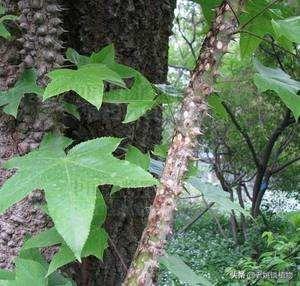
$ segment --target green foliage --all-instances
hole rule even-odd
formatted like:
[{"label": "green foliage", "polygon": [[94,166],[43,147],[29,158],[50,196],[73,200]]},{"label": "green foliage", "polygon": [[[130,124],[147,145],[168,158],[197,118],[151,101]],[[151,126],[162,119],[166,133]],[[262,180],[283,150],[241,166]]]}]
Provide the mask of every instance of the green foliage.
[{"label": "green foliage", "polygon": [[[241,14],[240,19],[240,25],[242,26],[248,24],[242,29],[259,36],[257,37],[247,33],[241,33],[240,40],[240,46],[241,54],[242,58],[246,58],[251,56],[261,42],[263,37],[267,34],[274,35],[274,32],[272,28],[271,21],[273,19],[277,19],[278,17],[274,11],[270,9],[264,9],[268,4],[267,0],[256,1],[250,0],[246,4],[244,13]],[[261,11],[265,11],[259,15],[257,14]],[[255,20],[250,20],[255,18]]]},{"label": "green foliage", "polygon": [[300,16],[294,16],[296,17],[292,17],[282,20],[272,20],[272,25],[279,39],[282,35],[283,36],[292,42],[299,44],[300,42]]},{"label": "green foliage", "polygon": [[249,214],[245,209],[241,208],[238,204],[231,201],[229,197],[229,194],[223,191],[219,186],[211,184],[212,183],[205,183],[200,180],[200,179],[193,177],[189,179],[190,183],[186,183],[185,185],[187,189],[188,190],[192,193],[194,193],[201,192],[207,202],[216,202],[218,211],[230,214],[232,210],[237,211],[235,212],[241,213],[247,216],[249,216]]},{"label": "green foliage", "polygon": [[120,145],[121,139],[113,138],[104,138],[91,140],[80,144],[72,148],[66,156],[64,149],[70,144],[70,140],[66,138],[47,135],[38,150],[33,151],[29,154],[22,157],[13,158],[5,164],[5,168],[15,168],[19,171],[1,187],[0,211],[2,212],[10,206],[23,198],[36,188],[44,189],[50,215],[54,221],[57,230],[64,239],[78,260],[80,259],[83,248],[88,238],[91,223],[95,206],[97,186],[101,184],[110,184],[117,185],[121,187],[144,187],[156,184],[156,180],[148,173],[141,168],[124,160],[118,160],[110,154]]},{"label": "green foliage", "polygon": [[43,286],[70,286],[74,285],[72,281],[66,278],[57,272],[54,273],[48,277],[46,276],[48,265],[44,259],[36,249],[28,250],[22,249],[20,254],[15,262],[16,268],[13,272],[1,270],[0,275],[0,285],[7,286],[22,286],[26,285]]},{"label": "green foliage", "polygon": [[[184,201],[179,205],[178,214],[175,221],[175,227],[174,234],[168,243],[167,250],[168,255],[179,256],[182,261],[198,275],[207,279],[214,285],[232,285],[226,283],[231,281],[230,277],[225,274],[225,269],[230,265],[234,265],[245,255],[249,255],[249,250],[248,246],[244,246],[236,247],[230,237],[227,218],[222,215],[216,214],[228,238],[223,238],[218,232],[216,224],[212,216],[207,214],[190,227],[185,233],[178,233],[192,218],[198,210],[197,204],[190,201]],[[170,270],[163,268],[160,273],[158,285],[191,285],[179,282],[177,277]]]},{"label": "green foliage", "polygon": [[4,106],[3,111],[8,114],[13,115],[11,116],[17,117],[18,108],[21,100],[25,94],[36,93],[34,94],[41,95],[42,93],[42,89],[37,86],[36,81],[37,77],[35,71],[32,69],[28,70],[25,70],[22,76],[13,88],[12,88],[7,91],[0,91],[0,106]]},{"label": "green foliage", "polygon": [[227,118],[228,120],[228,115],[222,103],[222,99],[216,94],[212,94],[208,99],[208,102],[209,106],[213,109],[214,113],[219,117],[226,120]]},{"label": "green foliage", "polygon": [[5,26],[5,22],[8,21],[14,21],[18,19],[18,17],[13,15],[5,15],[5,9],[0,3],[0,17],[1,15],[0,19],[0,37],[2,37],[6,39],[10,39],[11,38],[11,34],[10,33]]},{"label": "green foliage", "polygon": [[271,90],[275,91],[288,108],[292,111],[294,115],[296,120],[300,117],[300,96],[297,94],[300,89],[300,82],[294,80],[287,74],[279,68],[274,69],[266,67],[257,61],[256,60],[255,65],[258,72],[254,77],[254,82],[261,92],[263,92],[267,90]]},{"label": "green foliage", "polygon": [[202,12],[204,16],[206,21],[207,21],[208,25],[211,25],[215,12],[215,9],[220,6],[220,5],[222,2],[222,0],[192,0],[195,2],[201,5]]},{"label": "green foliage", "polygon": [[160,263],[165,266],[168,270],[176,276],[181,282],[186,283],[189,285],[195,286],[199,285],[208,286],[212,286],[212,284],[206,279],[205,278],[198,275],[189,267],[182,260],[179,256],[175,255],[173,255],[165,254],[164,256],[159,259]]},{"label": "green foliage", "polygon": [[133,164],[135,164],[143,168],[143,169],[147,171],[149,168],[150,162],[150,158],[149,154],[145,154],[141,152],[138,148],[131,146],[130,146],[127,151],[126,156],[126,160]]},{"label": "green foliage", "polygon": [[[112,89],[108,92],[105,92],[103,98],[103,84],[99,89],[99,74],[94,74],[95,76],[92,81],[82,77],[78,84],[77,90],[74,90],[73,81],[69,79],[60,78],[58,73],[56,76],[60,86],[64,89],[73,90],[92,104],[98,108],[102,105],[102,100],[105,102],[119,104],[127,104],[127,114],[124,123],[128,123],[136,120],[155,105],[154,99],[155,97],[155,92],[150,82],[139,72],[127,66],[116,63],[115,58],[115,50],[113,45],[109,45],[98,52],[93,54],[89,57],[80,55],[75,51],[71,49],[68,49],[67,54],[67,58],[72,62],[78,66],[78,71],[83,70],[87,78],[89,78],[92,71],[92,75],[94,70],[90,70],[92,66],[96,67],[100,66],[106,70],[109,70],[109,73],[102,73],[106,76],[105,80],[111,82],[121,84],[120,79],[134,79],[133,85],[129,88],[119,89]],[[60,94],[63,90],[52,90],[52,81],[45,90],[45,98],[47,98],[47,90],[50,89],[51,96]],[[91,97],[89,89],[91,88],[89,82],[94,82],[94,92]],[[53,71],[50,75],[56,74],[57,71]],[[116,76],[118,76],[118,81],[116,82]],[[66,70],[64,70],[63,75]]]},{"label": "green foliage", "polygon": [[49,73],[48,75],[51,81],[46,88],[43,96],[44,100],[72,90],[93,105],[99,109],[102,104],[103,93],[104,85],[104,81],[110,82],[120,86],[125,87],[125,83],[124,83],[119,75],[110,69],[106,66],[102,64],[89,64],[79,67],[77,70],[65,69],[56,70]]},{"label": "green foliage", "polygon": [[[280,272],[288,272],[292,274],[289,280],[297,281],[297,265],[299,261],[298,255],[300,251],[300,247],[299,230],[293,230],[295,231],[288,236],[280,234],[275,234],[270,231],[264,232],[261,237],[265,239],[266,247],[259,257],[257,261],[249,257],[242,258],[236,266],[230,267],[225,271],[230,274],[234,271],[257,272],[261,271],[266,272],[275,271]],[[246,281],[251,285],[270,285],[275,285],[287,285],[287,279],[273,278],[268,278],[254,279],[246,276]]]},{"label": "green foliage", "polygon": [[[76,260],[76,258],[73,253],[71,249],[67,246],[64,240],[56,230],[54,227],[45,231],[25,242],[23,249],[30,249],[37,248],[46,247],[59,244],[61,245],[58,253],[56,253],[51,261],[47,274],[48,277],[50,275],[59,268],[67,264]],[[106,207],[103,200],[102,195],[98,193],[97,196],[96,205],[93,219],[91,225],[91,229],[87,240],[84,246],[81,256],[83,257],[94,256],[99,259],[103,259],[103,254],[108,245],[107,241],[108,237],[105,231],[102,227],[103,222],[104,223],[106,215]]]},{"label": "green foliage", "polygon": [[66,54],[67,59],[71,62],[75,64],[75,65],[79,67],[87,64],[91,63],[90,58],[88,56],[80,55],[76,50],[69,48],[68,47]]}]

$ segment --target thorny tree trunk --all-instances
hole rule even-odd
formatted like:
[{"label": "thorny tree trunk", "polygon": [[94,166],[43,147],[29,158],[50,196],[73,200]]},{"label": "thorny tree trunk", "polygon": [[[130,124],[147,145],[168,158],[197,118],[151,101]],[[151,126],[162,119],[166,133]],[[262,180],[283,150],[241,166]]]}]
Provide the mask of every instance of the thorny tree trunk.
[{"label": "thorny tree trunk", "polygon": [[[52,23],[51,19],[56,18],[57,10],[49,11],[49,7],[54,1],[31,1],[27,0],[17,1],[6,1],[1,2],[12,12],[21,13],[19,25],[21,31],[17,30],[15,35],[18,41],[9,42],[1,41],[1,50],[0,69],[3,71],[0,76],[0,89],[5,90],[14,85],[20,75],[26,67],[35,67],[38,73],[39,83],[42,87],[47,79],[43,76],[57,64],[61,64],[60,57],[60,46],[54,50],[51,46],[45,42],[46,37],[59,45],[59,39],[60,23]],[[34,96],[28,95],[22,100],[17,119],[6,115],[0,111],[0,133],[1,137],[0,148],[1,161],[6,160],[15,155],[21,155],[26,153],[38,146],[44,133],[48,131],[60,130],[62,126],[59,122],[62,111],[57,102],[53,101],[44,104]],[[26,234],[32,235],[51,225],[51,221],[37,208],[33,205],[43,202],[43,197],[41,193],[36,191],[19,203],[16,204],[0,216],[0,267],[8,269],[13,267],[12,261],[17,254],[22,244]],[[0,169],[0,187],[5,180],[14,173]],[[39,33],[40,29],[45,26],[50,29],[55,27],[57,32],[50,35],[43,33]],[[38,22],[35,16],[39,14],[43,16]],[[50,53],[53,57],[45,57]]]},{"label": "thorny tree trunk", "polygon": [[[233,33],[236,28],[236,18],[229,5],[225,0],[216,11],[216,16],[211,29],[204,41],[196,67],[193,73],[189,84],[186,90],[174,136],[168,154],[160,185],[157,190],[153,205],[150,210],[147,227],[144,231],[132,264],[129,270],[125,281],[123,285],[154,285],[156,272],[158,265],[158,257],[163,254],[163,249],[167,238],[172,232],[172,225],[173,215],[176,208],[176,199],[181,192],[184,175],[187,170],[189,160],[193,158],[197,144],[197,139],[201,132],[200,128],[203,118],[207,112],[207,108],[206,97],[213,92],[213,82],[222,56],[226,52]],[[235,9],[237,1],[231,1]]]},{"label": "thorny tree trunk", "polygon": [[[137,1],[127,0],[123,1],[117,0],[71,1],[60,1],[67,9],[63,11],[63,28],[69,32],[64,34],[66,45],[88,54],[101,48],[107,44],[114,43],[120,62],[137,68],[153,82],[162,83],[166,81],[167,71],[168,44],[175,5],[175,0],[158,1],[150,0]],[[83,269],[78,265],[70,270],[79,285],[120,285],[126,272],[122,263],[129,266],[140,237],[148,215],[148,208],[155,196],[152,188],[121,191],[113,200],[107,195],[107,202],[109,206],[109,215],[106,226],[114,246],[107,251],[103,264],[91,259],[85,261]],[[99,112],[76,99],[80,106],[81,122],[67,120],[67,134],[79,141],[94,137],[110,135],[127,138],[127,142],[136,146],[145,152],[153,148],[161,140],[161,123],[162,119],[160,107],[154,110],[134,124],[122,124],[125,115],[126,107],[107,104]],[[21,114],[17,120],[1,114],[1,124],[0,128],[1,136],[1,158],[6,159],[15,154],[24,153],[36,146],[45,130],[44,121],[49,130],[54,129],[43,118],[49,119],[49,114],[53,113],[50,108],[46,108],[35,100],[30,102],[30,97],[22,103]],[[51,46],[54,42],[47,38],[42,41],[40,49],[35,40],[36,33],[41,33],[48,37],[44,32],[45,25],[37,27],[26,24],[26,13],[31,13],[25,5],[34,3],[40,7],[28,7],[43,11],[46,5],[52,5],[46,12],[60,12],[53,6],[57,2],[53,0],[39,2],[26,0],[21,2],[24,17],[20,18],[23,23],[21,45],[27,44],[17,64],[11,64],[1,55],[0,69],[4,65],[6,77],[0,80],[2,90],[7,88],[7,81],[11,75],[13,84],[17,77],[16,70],[20,70],[22,65],[38,67],[41,72],[40,76],[49,70],[48,61],[53,58],[60,63],[61,57],[56,52],[60,47],[59,39],[55,40],[56,46]],[[25,232],[33,233],[44,228],[48,222],[37,210],[33,208],[31,198],[23,205],[19,204],[4,215],[0,217],[1,238],[0,243],[0,260],[2,269],[12,267],[11,261],[17,254],[22,243]],[[17,9],[16,1],[5,0],[4,3]],[[60,26],[59,18],[53,15],[51,23]],[[34,13],[33,17],[40,23],[40,15],[43,19],[45,15]],[[1,183],[11,174],[3,173]],[[11,221],[14,212],[18,214],[16,221]],[[50,45],[51,49],[46,51],[43,49],[45,44]],[[18,51],[23,50],[14,42],[13,46]],[[56,33],[61,34],[59,26]],[[33,137],[38,139],[32,142]],[[51,20],[46,16],[46,21]],[[17,51],[11,53],[17,55]],[[28,39],[24,39],[28,34]]]}]

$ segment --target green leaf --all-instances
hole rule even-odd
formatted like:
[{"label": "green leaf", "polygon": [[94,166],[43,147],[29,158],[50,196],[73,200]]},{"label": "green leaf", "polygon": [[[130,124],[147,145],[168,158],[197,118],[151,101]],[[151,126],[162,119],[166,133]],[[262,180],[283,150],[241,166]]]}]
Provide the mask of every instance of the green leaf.
[{"label": "green leaf", "polygon": [[61,246],[59,251],[54,255],[49,266],[48,271],[46,275],[49,276],[59,268],[70,263],[74,261],[75,259],[74,253],[72,251],[68,246],[64,244],[64,245]]},{"label": "green leaf", "polygon": [[192,0],[195,2],[201,5],[202,12],[208,24],[211,25],[213,18],[215,14],[215,9],[220,6],[220,5],[222,2],[222,0]]},{"label": "green leaf", "polygon": [[[247,1],[244,13],[241,14],[240,19],[240,25],[242,26],[247,23],[251,20],[242,30],[248,31],[253,34],[257,35],[258,37],[251,35],[247,33],[241,33],[240,40],[240,49],[242,58],[251,57],[254,52],[261,42],[263,37],[267,34],[273,35],[274,37],[274,32],[271,23],[272,18],[277,19],[278,15],[274,13],[271,9],[264,9],[269,4],[267,0],[263,0],[257,1],[249,0],[251,1]],[[259,15],[257,15],[261,11],[265,11]]]},{"label": "green leaf", "polygon": [[127,110],[127,114],[125,120],[122,122],[127,123],[137,120],[141,116],[148,110],[152,108],[154,104],[155,93],[150,82],[144,77],[140,74],[136,72],[135,80],[133,85],[130,89],[122,90],[120,89],[109,92],[104,95],[104,101],[106,102],[119,104],[120,103],[128,103]]},{"label": "green leaf", "polygon": [[46,286],[73,286],[72,281],[64,277],[59,273],[55,272],[48,278],[46,277],[48,266],[47,262],[45,260],[41,255],[37,249],[33,249],[27,250],[22,249],[19,256],[15,261],[16,267],[15,271],[11,272],[0,270],[0,285],[11,286],[23,286],[27,285]]},{"label": "green leaf", "polygon": [[[4,22],[7,21],[13,21],[18,19],[18,17],[13,15],[5,15],[0,18],[0,37],[2,37],[6,39],[9,39],[11,36],[10,32],[9,32],[5,26]],[[5,11],[2,10],[3,9],[3,7],[0,12],[0,16],[2,13],[3,15]]]},{"label": "green leaf", "polygon": [[57,230],[75,254],[76,258],[80,260],[81,253],[89,233],[95,207],[97,186],[103,184],[108,184],[117,185],[124,188],[131,187],[143,187],[155,185],[157,182],[152,176],[141,168],[125,160],[118,160],[111,154],[117,147],[120,143],[122,139],[114,138],[103,138],[91,140],[80,144],[71,149],[66,156],[64,149],[71,141],[63,137],[55,137],[51,135],[47,135],[43,141],[39,149],[32,152],[22,157],[17,157],[10,160],[5,164],[5,168],[17,168],[17,173],[9,179],[5,183],[0,190],[0,212],[2,212],[15,203],[22,199],[34,189],[44,189],[49,212],[54,222]]},{"label": "green leaf", "polygon": [[[23,250],[30,250],[28,249],[47,247],[54,245],[61,244],[60,250],[53,258],[51,262],[49,267],[47,276],[51,275],[55,271],[59,268],[67,264],[76,260],[75,256],[71,249],[65,244],[64,240],[61,235],[57,232],[54,227],[33,237],[26,241],[23,247]],[[104,251],[108,246],[108,242],[107,244],[108,237],[104,229],[99,227],[104,223],[106,215],[106,206],[102,195],[98,192],[97,194],[96,205],[89,235],[82,252],[81,257],[87,257],[93,255],[99,259],[103,258]]]},{"label": "green leaf", "polygon": [[[108,247],[108,236],[105,230],[94,226],[91,230],[87,241],[82,252],[81,257],[94,256],[102,260],[105,249]],[[72,250],[64,243],[60,246],[60,249],[56,255],[53,258],[48,269],[47,277],[50,275],[59,268],[76,260],[76,258]]]},{"label": "green leaf", "polygon": [[282,20],[278,20],[276,21],[272,19],[272,25],[278,37],[283,36],[285,37],[292,42],[294,42],[298,44],[300,43],[300,16],[294,16],[296,17],[292,17]]},{"label": "green leaf", "polygon": [[37,262],[36,261],[19,258],[17,258],[16,263],[16,278],[13,285],[19,286],[30,285],[39,285],[43,286],[43,285],[47,286],[47,278],[45,277],[47,272],[44,266]]},{"label": "green leaf", "polygon": [[78,107],[74,104],[70,103],[64,101],[63,104],[63,106],[66,112],[72,115],[79,120],[80,120],[80,115],[78,111]]},{"label": "green leaf", "polygon": [[[1,269],[0,270],[0,280],[10,280],[14,280],[15,278],[15,272],[13,271],[8,271]],[[0,285],[1,285],[1,281],[0,281]]]},{"label": "green leaf", "polygon": [[254,83],[258,88],[260,92],[264,92],[268,90],[272,90],[275,91],[284,103],[293,113],[296,120],[300,117],[300,96],[297,94],[300,89],[300,82],[293,80],[290,76],[280,69],[278,68],[275,69],[266,67],[256,60],[254,63],[255,67],[258,72],[254,77]]},{"label": "green leaf", "polygon": [[[78,81],[78,85],[83,89],[89,87],[90,90],[82,90],[79,92],[71,87],[74,85],[73,80],[75,79],[60,79],[62,75],[58,74],[56,78],[59,82],[53,86],[47,87],[44,97],[45,99],[63,92],[70,90],[77,92],[80,96],[84,98],[96,107],[101,106],[103,94],[103,86],[100,93],[99,89],[99,81],[94,79],[90,80],[90,67],[92,65],[96,66],[98,65],[105,66],[110,72],[114,72],[118,77],[119,81],[117,84],[122,87],[126,87],[124,83],[121,84],[120,79],[133,78],[134,82],[130,89],[116,89],[105,93],[103,100],[105,102],[117,104],[128,104],[126,118],[124,119],[124,123],[128,123],[136,120],[150,109],[156,104],[160,104],[160,101],[154,102],[155,92],[151,84],[142,74],[130,67],[116,63],[115,60],[115,50],[113,45],[108,45],[96,53],[93,53],[90,58],[80,55],[75,51],[71,49],[68,50],[67,55],[69,60],[78,65],[79,70],[87,69],[84,73],[89,75],[86,75],[87,79],[81,75],[80,76],[82,82]],[[51,76],[55,71],[49,74]],[[109,81],[107,78],[103,80]],[[64,89],[68,86],[67,90]],[[74,74],[74,71],[70,73]],[[111,80],[114,83],[111,76]]]},{"label": "green leaf", "polygon": [[149,154],[145,154],[141,152],[138,148],[131,146],[128,149],[126,156],[126,160],[133,164],[134,164],[141,167],[145,170],[147,171],[149,167],[150,163],[150,158]]},{"label": "green leaf", "polygon": [[103,91],[104,85],[104,81],[110,82],[122,87],[126,87],[125,84],[119,75],[110,69],[106,66],[102,64],[85,64],[87,65],[80,66],[78,70],[65,69],[61,69],[50,72],[48,75],[50,77],[51,81],[46,88],[43,96],[44,100],[72,90],[90,103],[95,106],[99,109],[102,103]]},{"label": "green leaf", "polygon": [[115,49],[113,44],[112,44],[105,47],[98,52],[96,53],[92,53],[90,59],[92,63],[102,63],[110,67],[112,65],[115,63]]},{"label": "green leaf", "polygon": [[207,280],[207,279],[196,274],[190,267],[185,264],[179,256],[166,254],[158,260],[162,264],[172,273],[183,283],[194,286],[201,285],[206,286],[210,286],[214,285]]},{"label": "green leaf", "polygon": [[226,120],[227,118],[228,120],[228,115],[222,103],[222,99],[216,94],[212,94],[214,95],[209,96],[208,101],[209,106],[213,109],[214,113],[219,117]]},{"label": "green leaf", "polygon": [[26,250],[27,249],[38,248],[47,247],[62,243],[63,240],[61,236],[54,227],[52,228],[42,232],[39,234],[31,238],[25,242],[22,249]]},{"label": "green leaf", "polygon": [[232,210],[236,211],[245,215],[245,216],[249,216],[249,213],[238,204],[231,201],[229,197],[229,194],[223,191],[219,186],[211,184],[212,183],[205,183],[200,180],[200,179],[193,177],[195,178],[191,178],[189,182],[185,183],[186,188],[192,193],[199,192],[200,191],[204,197],[208,202],[215,202],[219,211],[230,214]]},{"label": "green leaf", "polygon": [[67,59],[71,62],[78,66],[78,67],[91,63],[90,58],[87,56],[81,55],[75,50],[71,48],[68,48],[66,54]]},{"label": "green leaf", "polygon": [[165,143],[158,145],[156,145],[154,149],[153,154],[162,158],[166,158],[168,152],[169,146],[170,145]]},{"label": "green leaf", "polygon": [[38,95],[42,95],[42,90],[41,88],[37,86],[36,81],[37,77],[35,71],[32,69],[28,70],[25,70],[25,71],[20,79],[13,88],[12,88],[7,91],[0,91],[0,106],[4,106],[3,111],[4,109],[4,112],[11,115],[15,117],[17,116],[18,109],[20,102],[24,95],[25,94],[34,93]]}]

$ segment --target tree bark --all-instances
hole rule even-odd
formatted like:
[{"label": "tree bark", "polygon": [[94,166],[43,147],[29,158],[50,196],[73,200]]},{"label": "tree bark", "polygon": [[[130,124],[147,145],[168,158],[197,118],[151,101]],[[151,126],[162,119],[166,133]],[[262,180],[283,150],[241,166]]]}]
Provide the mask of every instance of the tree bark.
[{"label": "tree bark", "polygon": [[[141,0],[137,1],[127,0],[99,0],[95,1],[85,0],[69,0],[62,3],[66,9],[64,13],[64,28],[68,31],[65,35],[66,46],[71,47],[84,54],[89,54],[109,44],[113,43],[116,49],[118,61],[135,68],[141,72],[153,83],[163,83],[167,81],[168,61],[168,42],[171,32],[175,0],[160,1],[150,0]],[[122,190],[112,198],[108,195],[105,196],[108,207],[108,215],[106,223],[106,227],[113,245],[106,251],[103,263],[91,258],[85,261],[85,267],[75,266],[72,272],[77,281],[77,285],[96,285],[115,286],[120,285],[126,274],[124,264],[129,267],[143,230],[146,224],[149,209],[154,197],[154,188],[138,189]],[[162,121],[162,110],[158,107],[153,110],[136,122],[129,124],[122,124],[126,110],[126,106],[119,106],[111,104],[104,104],[99,112],[94,108],[77,99],[79,103],[81,118],[81,122],[72,122],[68,132],[70,136],[79,141],[102,136],[113,136],[126,138],[126,143],[134,145],[144,152],[148,152],[161,141]],[[80,278],[84,272],[89,272],[89,278],[84,281]]]},{"label": "tree bark", "polygon": [[[172,233],[172,223],[174,214],[176,207],[176,199],[182,191],[182,185],[185,173],[187,169],[189,161],[193,158],[196,150],[198,137],[201,133],[201,126],[203,119],[207,112],[207,107],[206,99],[213,91],[213,84],[222,56],[226,52],[233,33],[236,28],[236,18],[229,5],[225,0],[216,11],[216,16],[211,29],[204,40],[196,66],[192,74],[191,79],[185,93],[176,127],[166,161],[160,184],[157,189],[155,198],[149,214],[147,227],[144,231],[138,248],[123,285],[148,285],[155,285],[155,281],[156,271],[158,267],[158,259],[163,253],[167,237]],[[233,7],[236,7],[238,1],[234,1]]]},{"label": "tree bark", "polygon": [[[65,47],[71,47],[86,55],[98,50],[107,44],[114,43],[117,53],[118,61],[136,68],[146,76],[153,83],[165,83],[167,78],[168,40],[170,35],[175,5],[175,0],[158,1],[150,0],[116,0],[72,1],[61,1],[63,8],[63,28],[68,31],[64,34]],[[120,285],[125,275],[124,264],[128,267],[138,243],[148,215],[148,209],[154,197],[153,188],[140,189],[123,190],[113,198],[106,194],[109,213],[106,223],[106,228],[115,247],[109,248],[102,263],[93,259],[86,259],[83,265],[74,265],[69,270],[77,281],[77,285]],[[81,121],[68,120],[64,122],[67,126],[66,134],[79,141],[102,136],[114,136],[126,138],[126,143],[134,145],[144,152],[148,151],[161,141],[162,110],[158,107],[136,122],[129,124],[122,124],[126,111],[126,106],[104,104],[100,112],[81,101],[77,99],[80,109]],[[31,139],[44,132],[45,128],[38,130],[45,117],[52,113],[51,109],[27,97],[22,104],[21,114],[17,120],[1,114],[0,139],[1,159],[6,160],[12,155],[21,153],[19,144],[25,142],[21,147],[23,153],[29,151],[33,145]],[[14,222],[10,221],[12,215],[17,211],[13,208],[0,218],[1,237],[0,246],[0,268],[13,268],[11,261],[17,254],[28,228],[36,230],[42,230],[46,225],[31,225],[31,221],[36,223],[36,210],[32,211],[32,202],[27,200],[25,204],[21,203],[16,206],[21,218]],[[15,82],[20,65],[11,64],[1,54],[0,67],[4,65],[6,78],[0,78],[0,88],[5,89]],[[17,9],[16,1],[5,0],[5,4]],[[0,184],[11,174],[1,172]],[[38,62],[34,60],[33,65],[38,68],[44,66],[44,62]],[[28,9],[24,6],[31,1],[22,0],[20,9]],[[10,235],[12,228],[17,233],[15,239]],[[34,53],[25,51],[21,64],[25,57]],[[15,54],[19,54],[22,47],[17,47]],[[31,58],[27,57],[26,62],[31,65]],[[44,217],[39,221],[48,222]],[[36,35],[29,35],[31,39]],[[7,49],[6,56],[11,49]],[[12,44],[15,50],[16,44]],[[57,1],[48,0],[52,3]],[[50,70],[47,65],[46,71]],[[36,57],[43,60],[43,57]],[[11,240],[15,242],[9,244]]]}]

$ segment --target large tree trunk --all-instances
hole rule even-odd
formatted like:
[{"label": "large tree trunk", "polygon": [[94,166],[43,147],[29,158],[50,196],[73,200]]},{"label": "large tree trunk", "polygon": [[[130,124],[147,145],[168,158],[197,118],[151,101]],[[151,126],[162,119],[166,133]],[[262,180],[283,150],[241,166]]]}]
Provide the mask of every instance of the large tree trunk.
[{"label": "large tree trunk", "polygon": [[[164,83],[167,77],[168,41],[170,35],[175,5],[175,0],[158,1],[152,0],[99,0],[95,1],[81,0],[67,0],[60,3],[66,8],[63,12],[63,28],[68,31],[64,34],[66,46],[74,48],[82,53],[88,54],[101,48],[110,43],[114,43],[117,51],[118,60],[139,70],[153,83]],[[153,199],[154,193],[152,188],[142,189],[123,190],[113,198],[106,196],[109,209],[106,227],[111,239],[111,244],[102,263],[92,259],[87,259],[83,265],[75,265],[70,271],[76,279],[78,285],[120,285],[126,273],[124,265],[129,266],[147,219],[149,207]],[[67,134],[79,141],[95,137],[111,135],[126,138],[127,142],[136,146],[145,152],[150,150],[160,142],[162,117],[160,107],[153,110],[136,122],[131,124],[122,124],[126,110],[126,106],[118,106],[110,104],[106,104],[101,108],[100,112],[77,99],[80,105],[81,121],[67,122],[69,128]],[[17,222],[21,230],[26,227],[26,222]],[[16,255],[19,244],[10,257]],[[11,153],[18,153],[17,149]],[[11,135],[15,131],[9,131]],[[31,212],[28,216],[34,216]],[[6,220],[5,215],[1,219]]]},{"label": "large tree trunk", "polygon": [[[67,9],[64,16],[65,29],[69,31],[66,35],[68,46],[86,54],[96,51],[108,44],[113,43],[116,49],[118,60],[137,69],[145,75],[151,82],[160,83],[166,82],[168,65],[168,40],[171,33],[171,29],[175,0],[162,1],[148,0],[141,1],[123,0],[78,1],[64,1],[64,5]],[[125,264],[128,268],[147,220],[148,210],[154,196],[153,188],[141,189],[123,190],[113,199],[106,195],[109,208],[106,226],[111,239],[110,248],[106,253],[104,261],[100,264],[93,259],[86,261],[84,269],[78,272],[81,278],[76,280],[83,285],[102,285],[113,286],[120,285],[126,274]],[[85,138],[111,135],[126,138],[128,142],[136,146],[144,152],[150,150],[160,142],[162,117],[160,108],[157,108],[133,124],[122,124],[125,115],[126,107],[107,104],[103,105],[100,112],[81,102],[81,121],[78,127],[81,131],[78,136]],[[73,129],[75,138],[80,140],[83,138],[76,138],[78,131]],[[92,277],[86,277],[85,272],[89,272]]]}]

